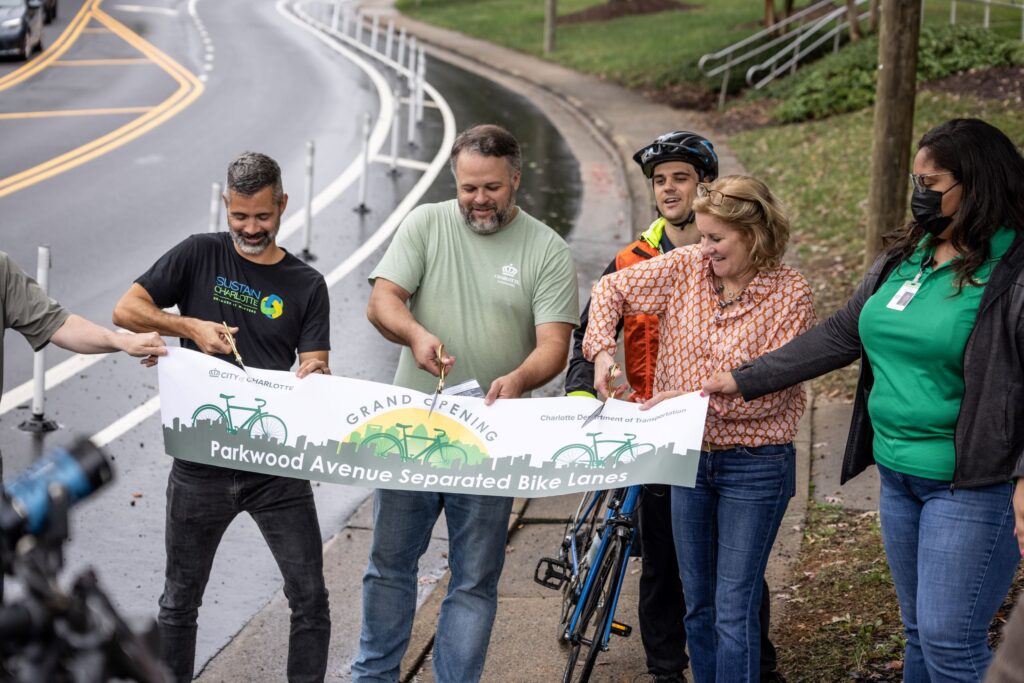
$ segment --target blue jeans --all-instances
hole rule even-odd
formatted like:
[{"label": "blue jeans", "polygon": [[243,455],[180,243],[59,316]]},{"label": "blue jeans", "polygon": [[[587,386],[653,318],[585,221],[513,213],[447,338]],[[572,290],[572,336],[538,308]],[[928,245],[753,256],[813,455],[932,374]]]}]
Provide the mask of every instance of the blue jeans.
[{"label": "blue jeans", "polygon": [[982,681],[992,657],[986,637],[990,622],[1007,593],[1020,555],[1014,535],[1014,522],[1012,502],[1013,484],[1004,483],[983,487],[950,490],[950,483],[897,472],[878,464],[881,482],[880,513],[883,540],[900,606],[906,637],[904,680],[908,683],[951,681]]},{"label": "blue jeans", "polygon": [[695,488],[672,487],[672,528],[686,603],[685,623],[692,675],[697,683],[739,683],[759,680],[761,638],[759,620],[763,579],[768,558],[788,502],[795,492],[795,453],[792,443],[701,452]]},{"label": "blue jeans", "polygon": [[377,490],[374,499],[374,533],[368,567],[363,579],[363,608],[359,653],[351,668],[354,683],[375,682],[393,683],[399,680],[401,661],[409,642],[416,606],[418,561],[429,545],[432,529],[441,512],[445,511],[449,535],[449,563],[451,575],[447,595],[441,605],[433,654],[434,678],[440,683],[467,683],[480,680],[497,606],[497,585],[504,562],[508,523],[513,499],[504,497],[391,490]]},{"label": "blue jeans", "polygon": [[322,682],[326,672],[330,634],[329,606],[322,565],[322,543],[312,491],[308,481],[233,470],[175,460],[168,479],[165,537],[166,553],[165,587],[159,601],[158,625],[161,656],[178,682],[192,681],[194,663],[198,613],[218,544],[232,520],[241,512],[248,512],[259,527],[281,571],[291,614],[287,668],[287,678],[292,683]]}]

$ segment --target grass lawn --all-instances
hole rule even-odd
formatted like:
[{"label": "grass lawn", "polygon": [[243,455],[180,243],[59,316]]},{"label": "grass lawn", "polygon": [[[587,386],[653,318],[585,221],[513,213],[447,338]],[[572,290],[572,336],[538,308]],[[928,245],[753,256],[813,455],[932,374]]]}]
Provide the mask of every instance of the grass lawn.
[{"label": "grass lawn", "polygon": [[[553,61],[584,72],[595,74],[629,86],[659,86],[697,78],[696,63],[704,53],[717,50],[759,30],[758,22],[763,18],[763,5],[749,0],[713,0],[688,10],[624,17],[610,21],[563,25],[557,27],[557,48]],[[542,56],[543,40],[544,0],[421,0],[399,0],[398,8],[408,16],[538,56]],[[605,0],[560,0],[557,7],[560,17],[601,3]]]},{"label": "grass lawn", "polygon": [[[762,128],[733,136],[728,142],[751,173],[763,179],[785,203],[793,220],[792,247],[798,250],[802,270],[814,289],[818,316],[823,319],[846,301],[862,276],[863,239],[869,182],[873,112],[868,109],[815,122]],[[953,117],[979,117],[1000,128],[1015,142],[1024,144],[1024,117],[1020,116],[1019,104],[977,99],[925,90],[918,94],[915,119],[915,140],[932,127]],[[854,386],[855,374],[850,369],[824,378],[818,388],[827,396],[843,395]]]},{"label": "grass lawn", "polygon": [[[721,49],[760,30],[764,4],[749,0],[686,0],[694,9],[624,17],[608,21],[558,25],[557,50],[550,60],[577,70],[597,75],[630,87],[659,88],[683,82],[700,83],[713,90],[719,86],[718,76],[708,84],[697,70],[697,62],[703,54]],[[544,0],[397,0],[398,9],[411,17],[543,58]],[[1019,39],[1021,34],[1021,10],[993,7],[990,16],[991,27],[1000,34]],[[925,0],[925,22],[936,26],[949,23],[951,0]],[[957,24],[981,26],[983,7],[960,1],[957,6]],[[563,16],[603,3],[607,0],[558,0],[558,15]],[[807,0],[797,0],[797,8],[807,6]]]}]

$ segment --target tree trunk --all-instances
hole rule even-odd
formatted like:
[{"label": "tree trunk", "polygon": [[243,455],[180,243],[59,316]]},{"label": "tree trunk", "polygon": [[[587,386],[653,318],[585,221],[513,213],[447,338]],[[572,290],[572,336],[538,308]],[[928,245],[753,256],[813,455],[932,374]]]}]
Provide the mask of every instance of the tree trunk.
[{"label": "tree trunk", "polygon": [[777,22],[775,11],[774,0],[765,0],[765,16],[764,23],[766,28],[773,26]]},{"label": "tree trunk", "polygon": [[793,14],[794,8],[795,0],[785,0],[784,13],[784,17],[787,18]]},{"label": "tree trunk", "polygon": [[857,18],[857,0],[846,0],[846,18],[847,22],[850,26],[850,42],[855,43],[860,40],[860,19]]},{"label": "tree trunk", "polygon": [[847,13],[847,17],[849,25],[849,33],[851,43],[855,43],[860,41],[862,36],[859,23],[858,14],[859,14],[855,0],[846,0]]},{"label": "tree trunk", "polygon": [[872,34],[877,33],[879,26],[880,0],[870,0],[869,5],[870,16],[869,25],[869,29]]},{"label": "tree trunk", "polygon": [[878,75],[874,114],[874,132],[867,223],[865,237],[865,270],[871,265],[881,248],[881,235],[902,223],[905,215],[908,177],[912,141],[921,0],[890,0],[882,6]]},{"label": "tree trunk", "polygon": [[544,42],[544,54],[549,55],[555,51],[556,47],[557,0],[545,0]]}]

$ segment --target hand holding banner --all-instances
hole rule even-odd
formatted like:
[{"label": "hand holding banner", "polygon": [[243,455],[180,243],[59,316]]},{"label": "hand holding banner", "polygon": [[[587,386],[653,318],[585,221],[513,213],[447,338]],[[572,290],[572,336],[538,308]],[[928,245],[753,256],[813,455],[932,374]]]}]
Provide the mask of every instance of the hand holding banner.
[{"label": "hand holding banner", "polygon": [[193,351],[174,348],[158,364],[165,451],[176,458],[223,467],[321,481],[382,488],[529,497],[538,497],[647,483],[693,486],[709,400],[695,392],[662,402],[647,412],[630,402],[609,400],[601,416],[582,429],[583,423],[599,404],[595,398],[571,397],[500,400],[486,407],[482,398],[444,394],[434,396],[396,386],[336,376],[312,375],[300,380],[293,373],[247,368],[247,375],[224,361]]}]

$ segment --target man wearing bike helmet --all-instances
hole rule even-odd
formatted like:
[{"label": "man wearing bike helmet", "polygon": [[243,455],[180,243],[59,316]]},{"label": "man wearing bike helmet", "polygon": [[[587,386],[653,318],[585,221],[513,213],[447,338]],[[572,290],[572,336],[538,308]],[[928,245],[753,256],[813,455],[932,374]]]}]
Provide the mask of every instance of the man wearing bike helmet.
[{"label": "man wearing bike helmet", "polygon": [[[683,622],[685,606],[671,528],[670,489],[667,485],[646,485],[639,509],[639,522],[642,562],[638,611],[639,624],[650,678],[659,683],[682,682],[689,663],[685,650],[686,637]],[[620,251],[602,274],[609,274],[699,240],[692,209],[698,183],[714,181],[718,176],[718,157],[711,142],[699,135],[688,131],[674,131],[662,135],[633,155],[633,159],[651,181],[658,216],[638,238]],[[638,314],[625,316],[621,322],[627,381],[632,392],[628,399],[642,402],[651,396],[658,349],[658,316]],[[573,332],[573,347],[565,382],[566,395],[596,396],[593,364],[584,358],[581,348],[589,317],[589,300],[581,316],[581,325]],[[769,592],[765,586],[761,609],[761,681],[782,681],[782,677],[775,672],[776,653],[768,638]]]}]

